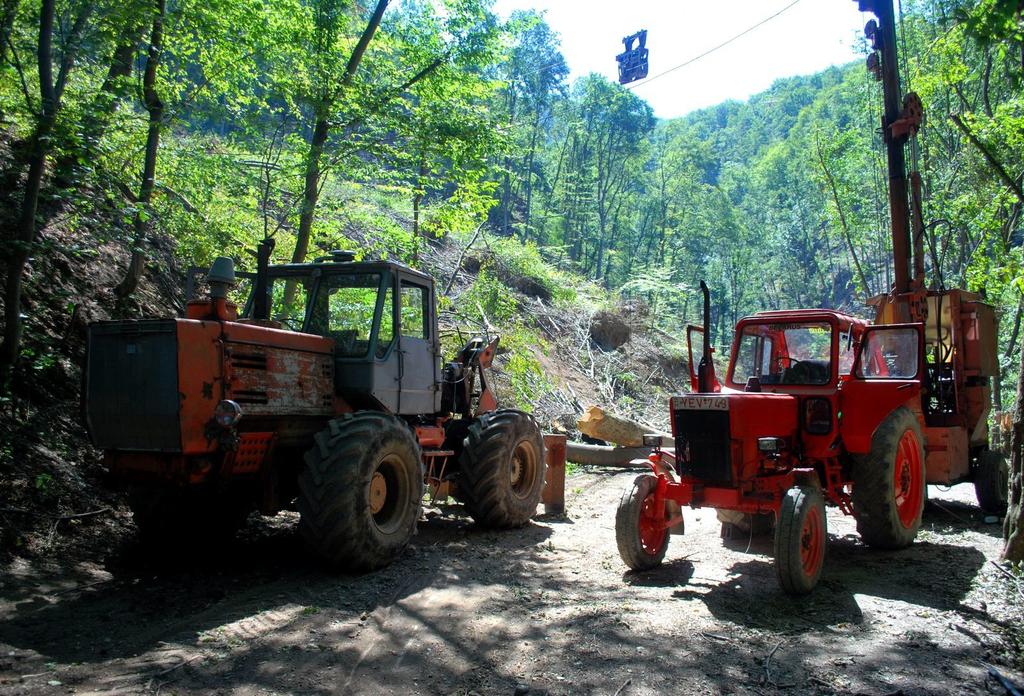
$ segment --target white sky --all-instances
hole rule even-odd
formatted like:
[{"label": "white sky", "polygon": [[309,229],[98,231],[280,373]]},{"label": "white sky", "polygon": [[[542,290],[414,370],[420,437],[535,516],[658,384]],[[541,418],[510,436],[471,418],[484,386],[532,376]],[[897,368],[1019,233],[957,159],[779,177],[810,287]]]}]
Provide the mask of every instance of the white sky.
[{"label": "white sky", "polygon": [[[778,78],[815,73],[831,65],[841,65],[862,57],[856,47],[868,16],[859,12],[855,0],[802,0],[779,16],[732,43],[695,62],[648,83],[634,83],[633,92],[650,103],[659,118],[671,118],[730,99],[744,99],[767,88]],[[622,38],[641,29],[648,29],[649,79],[710,49],[785,8],[791,0],[553,0],[495,0],[495,10],[504,17],[514,10],[532,8],[544,12],[548,24],[561,35],[562,50],[571,71],[570,80],[594,71],[617,81],[616,55],[623,50]]]}]

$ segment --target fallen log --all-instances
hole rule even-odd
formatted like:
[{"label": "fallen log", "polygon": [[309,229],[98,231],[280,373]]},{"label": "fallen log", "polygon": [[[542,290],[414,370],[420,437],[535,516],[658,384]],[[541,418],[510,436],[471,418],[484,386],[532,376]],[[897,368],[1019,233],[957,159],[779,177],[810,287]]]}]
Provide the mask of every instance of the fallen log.
[{"label": "fallen log", "polygon": [[573,442],[567,442],[566,447],[566,460],[577,464],[629,468],[646,468],[646,464],[632,464],[633,460],[646,459],[652,450],[646,447],[622,447],[595,445]]},{"label": "fallen log", "polygon": [[642,447],[644,434],[655,433],[655,429],[637,422],[618,416],[609,413],[597,405],[588,408],[577,422],[578,429],[587,436],[626,447]]}]

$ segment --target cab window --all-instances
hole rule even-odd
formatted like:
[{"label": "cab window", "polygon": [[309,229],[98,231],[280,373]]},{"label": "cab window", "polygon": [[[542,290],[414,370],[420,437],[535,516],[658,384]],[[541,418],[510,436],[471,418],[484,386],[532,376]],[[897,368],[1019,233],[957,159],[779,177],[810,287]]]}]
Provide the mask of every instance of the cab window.
[{"label": "cab window", "polygon": [[278,322],[288,329],[301,332],[305,318],[307,304],[314,280],[310,276],[287,277],[280,277],[269,279],[268,290],[270,297],[269,319]]},{"label": "cab window", "polygon": [[919,369],[918,361],[920,336],[915,328],[893,328],[891,329],[874,329],[868,330],[858,369],[857,376],[867,379],[915,379]]},{"label": "cab window", "polygon": [[849,330],[840,332],[839,339],[838,366],[840,375],[847,375],[851,374],[856,355],[852,338]]},{"label": "cab window", "polygon": [[389,350],[394,339],[394,311],[393,300],[394,296],[392,288],[388,286],[385,292],[380,325],[375,354],[377,358],[384,358]]},{"label": "cab window", "polygon": [[792,323],[749,324],[744,327],[740,336],[736,361],[730,379],[735,384],[745,384],[750,377],[757,377],[762,385],[823,385],[828,383],[831,377],[832,328],[828,322],[796,322]]},{"label": "cab window", "polygon": [[372,340],[373,326],[379,293],[381,276],[375,273],[358,274],[330,274],[322,278],[309,328],[313,332],[335,340],[335,354],[340,357],[362,357],[367,355]]},{"label": "cab window", "polygon": [[429,339],[430,335],[428,322],[429,312],[427,306],[429,295],[425,287],[402,282],[401,287],[401,305],[400,309],[401,323],[401,332],[402,336],[413,338]]}]

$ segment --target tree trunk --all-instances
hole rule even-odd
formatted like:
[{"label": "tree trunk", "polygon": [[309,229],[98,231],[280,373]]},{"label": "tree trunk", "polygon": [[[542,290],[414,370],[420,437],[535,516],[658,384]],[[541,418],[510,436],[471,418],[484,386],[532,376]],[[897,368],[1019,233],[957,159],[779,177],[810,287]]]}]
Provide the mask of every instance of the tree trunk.
[{"label": "tree trunk", "polygon": [[155,184],[155,170],[159,149],[159,143],[164,105],[156,90],[156,78],[158,66],[162,55],[163,31],[163,21],[165,13],[165,0],[156,0],[156,12],[154,16],[149,48],[143,82],[143,94],[144,104],[149,115],[143,174],[137,203],[138,207],[134,220],[134,236],[132,254],[128,269],[122,281],[115,289],[115,295],[125,299],[133,294],[141,279],[145,261],[145,244],[151,217],[149,209]]},{"label": "tree trunk", "polygon": [[532,201],[532,186],[534,159],[536,150],[536,144],[538,132],[538,123],[535,121],[531,136],[530,146],[527,159],[525,175],[526,198],[525,207],[523,229],[521,237],[523,242],[529,241],[530,236],[531,215]]},{"label": "tree trunk", "polygon": [[[317,105],[316,117],[306,164],[303,198],[295,248],[292,258],[292,263],[304,263],[309,246],[311,232],[320,190],[321,158],[330,130],[329,120],[331,107],[337,95],[332,95],[325,91]],[[349,59],[341,83],[341,88],[347,87],[355,76],[364,54],[381,21],[390,0],[378,0],[376,7]]]},{"label": "tree trunk", "polygon": [[639,447],[643,445],[643,435],[653,433],[661,434],[655,428],[618,416],[614,415],[595,405],[588,408],[577,422],[578,429],[587,436],[626,447]]},{"label": "tree trunk", "polygon": [[292,263],[302,263],[305,259],[308,252],[312,225],[319,196],[320,184],[320,165],[325,143],[329,135],[328,108],[327,104],[321,103],[310,141],[310,146],[307,158],[305,174],[302,204],[295,248],[291,259]]},{"label": "tree trunk", "polygon": [[1002,554],[1003,559],[1016,563],[1024,562],[1024,500],[1022,496],[1024,485],[1024,351],[1022,351],[1020,369],[1018,376],[1017,393],[1010,444],[1008,509],[1004,521],[1003,529],[1005,544]]},{"label": "tree trunk", "polygon": [[127,79],[131,74],[135,54],[146,26],[143,22],[136,22],[134,26],[126,27],[112,53],[105,78],[82,117],[78,130],[80,134],[80,141],[57,161],[55,177],[60,181],[68,182],[80,161],[88,161],[90,154],[104,135],[117,107],[127,94]]},{"label": "tree trunk", "polygon": [[0,4],[0,37],[0,63],[5,62],[9,38],[12,34],[14,22],[16,17],[19,4],[19,0],[3,0]]},{"label": "tree trunk", "polygon": [[36,238],[36,216],[46,160],[51,144],[51,135],[59,106],[58,96],[55,89],[52,62],[52,47],[55,0],[43,0],[41,5],[37,56],[41,102],[41,109],[31,141],[28,165],[29,169],[12,251],[7,270],[8,275],[5,290],[5,320],[3,342],[0,346],[0,393],[7,393],[11,371],[18,361],[22,332],[21,309],[22,275]]},{"label": "tree trunk", "polygon": [[413,260],[418,262],[421,244],[420,231],[420,222],[421,204],[424,194],[424,189],[425,183],[424,179],[426,174],[425,153],[421,153],[421,157],[416,184],[416,189],[413,196],[413,237],[414,245]]}]

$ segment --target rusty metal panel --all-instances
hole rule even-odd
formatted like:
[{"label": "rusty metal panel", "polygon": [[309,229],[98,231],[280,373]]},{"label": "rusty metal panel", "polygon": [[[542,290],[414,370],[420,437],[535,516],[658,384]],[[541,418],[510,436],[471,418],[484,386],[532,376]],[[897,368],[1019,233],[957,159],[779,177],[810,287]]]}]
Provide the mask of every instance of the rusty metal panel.
[{"label": "rusty metal panel", "polygon": [[178,364],[182,450],[184,454],[210,453],[216,449],[216,439],[207,439],[207,427],[211,420],[217,403],[225,398],[221,367],[221,323],[216,321],[205,321],[186,319],[176,319],[178,340]]},{"label": "rusty metal panel", "polygon": [[987,377],[998,373],[998,361],[996,343],[998,332],[996,317],[993,307],[981,302],[964,302],[961,307],[961,319],[963,327],[964,347],[964,367],[969,376],[975,370],[978,376]]},{"label": "rusty metal panel", "polygon": [[335,412],[333,378],[334,363],[330,353],[310,352],[289,347],[278,347],[228,341],[224,347],[224,373],[227,386],[226,397],[235,401],[242,407],[243,419],[247,416],[330,415]]},{"label": "rusty metal panel", "polygon": [[926,482],[934,484],[949,484],[965,479],[969,473],[969,456],[967,430],[962,427],[936,427],[924,429],[926,443]]},{"label": "rusty metal panel", "polygon": [[324,354],[333,354],[334,340],[319,336],[277,329],[268,327],[227,321],[224,325],[224,337],[227,342],[296,350]]}]

